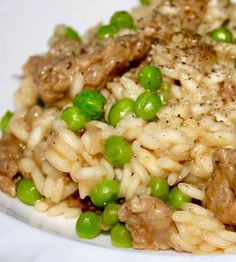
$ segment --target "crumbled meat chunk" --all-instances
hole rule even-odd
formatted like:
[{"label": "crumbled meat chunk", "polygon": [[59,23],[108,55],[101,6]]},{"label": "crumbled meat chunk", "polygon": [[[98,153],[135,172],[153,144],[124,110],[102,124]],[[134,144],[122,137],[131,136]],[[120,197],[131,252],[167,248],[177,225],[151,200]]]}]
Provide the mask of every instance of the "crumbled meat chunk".
[{"label": "crumbled meat chunk", "polygon": [[138,61],[145,57],[149,50],[151,46],[151,42],[146,39],[145,38],[144,34],[140,32],[134,35],[131,35],[119,37],[113,41],[109,42],[102,50],[96,51],[90,55],[85,55],[78,58],[79,68],[84,74],[86,84],[92,87],[102,87],[110,80],[115,76],[118,75],[129,67],[131,62]]},{"label": "crumbled meat chunk", "polygon": [[[19,141],[14,137],[10,135],[8,135],[0,139],[0,160],[7,159],[19,159],[21,155],[22,151],[21,150],[21,146]],[[0,172],[2,172],[2,169],[0,169]]]},{"label": "crumbled meat chunk", "polygon": [[236,151],[229,149],[218,149],[215,153],[214,157],[215,161],[215,170],[212,176],[209,180],[207,184],[206,191],[206,196],[203,202],[204,206],[214,212],[214,215],[223,223],[231,225],[236,225]]},{"label": "crumbled meat chunk", "polygon": [[7,136],[1,139],[0,140],[0,190],[6,193],[11,197],[15,196],[15,185],[12,179],[16,174],[18,171],[18,166],[17,162],[20,157],[22,153],[21,146],[18,140],[11,136]]},{"label": "crumbled meat chunk", "polygon": [[162,200],[148,196],[143,196],[141,197],[135,197],[131,200],[122,205],[119,211],[119,218],[121,222],[125,222],[127,228],[131,233],[133,240],[133,247],[138,249],[165,250],[171,248],[175,248],[171,240],[171,233],[176,232],[176,228],[172,219],[172,209],[165,204]]},{"label": "crumbled meat chunk", "polygon": [[7,158],[3,158],[5,159],[0,159],[0,164],[1,168],[0,169],[0,173],[5,174],[7,174],[8,177],[12,177],[16,174],[18,169],[17,162],[16,163],[15,159]]},{"label": "crumbled meat chunk", "polygon": [[8,177],[5,176],[0,174],[0,190],[5,193],[11,197],[15,197],[16,193],[15,183]]},{"label": "crumbled meat chunk", "polygon": [[78,72],[78,65],[74,56],[53,56],[47,55],[49,56],[36,56],[31,58],[28,62],[25,67],[25,74],[31,74],[33,78],[33,82],[36,87],[38,93],[41,98],[45,104],[51,104],[58,100],[63,99],[64,95],[68,90],[72,83],[74,75]]}]

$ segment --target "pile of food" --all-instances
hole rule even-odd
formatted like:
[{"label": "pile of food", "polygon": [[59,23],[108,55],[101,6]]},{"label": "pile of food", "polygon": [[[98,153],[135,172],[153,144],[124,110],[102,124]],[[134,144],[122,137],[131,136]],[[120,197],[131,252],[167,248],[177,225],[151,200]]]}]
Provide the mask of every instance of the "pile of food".
[{"label": "pile of food", "polygon": [[12,197],[17,197],[25,204],[32,205],[39,211],[52,216],[63,215],[67,218],[79,217],[75,226],[78,237],[90,239],[104,232],[110,232],[112,244],[118,247],[133,247],[139,249],[162,250],[172,249],[194,253],[217,253],[236,252],[236,99],[236,47],[234,39],[236,35],[236,6],[227,0],[210,1],[204,0],[142,0],[142,4],[131,12],[119,11],[112,15],[108,24],[95,26],[81,38],[73,28],[63,25],[57,26],[51,39],[49,51],[45,54],[31,57],[23,67],[23,78],[15,96],[16,108],[14,113],[8,111],[2,118],[1,125],[3,136],[0,142],[0,190]]}]

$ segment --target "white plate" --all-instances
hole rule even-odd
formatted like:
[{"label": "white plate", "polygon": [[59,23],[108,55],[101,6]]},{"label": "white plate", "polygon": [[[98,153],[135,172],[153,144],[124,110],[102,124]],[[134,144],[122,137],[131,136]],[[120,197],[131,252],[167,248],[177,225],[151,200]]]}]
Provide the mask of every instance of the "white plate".
[{"label": "white plate", "polygon": [[[52,0],[0,0],[0,95],[0,116],[8,109],[14,110],[13,103],[13,92],[18,86],[19,82],[17,78],[21,73],[21,67],[29,56],[33,54],[38,54],[47,50],[47,40],[51,35],[55,25],[61,23],[65,23],[75,27],[82,33],[89,27],[100,21],[107,22],[111,14],[117,10],[128,9],[136,4],[138,0]],[[160,260],[173,261],[186,261],[190,259],[194,261],[208,261],[209,257],[205,256],[194,256],[187,254],[179,254],[172,252],[144,252],[140,251],[115,249],[111,247],[108,237],[101,236],[92,241],[81,241],[76,237],[74,228],[75,224],[75,220],[66,220],[63,218],[49,218],[44,215],[37,212],[32,208],[24,205],[15,199],[11,199],[0,193],[0,262],[20,261],[70,261],[78,259],[85,261],[93,261],[97,260],[110,261],[119,261],[123,260],[138,261],[156,261]],[[224,258],[230,261],[236,258],[233,254],[225,256],[210,256],[216,261],[223,261]]]}]

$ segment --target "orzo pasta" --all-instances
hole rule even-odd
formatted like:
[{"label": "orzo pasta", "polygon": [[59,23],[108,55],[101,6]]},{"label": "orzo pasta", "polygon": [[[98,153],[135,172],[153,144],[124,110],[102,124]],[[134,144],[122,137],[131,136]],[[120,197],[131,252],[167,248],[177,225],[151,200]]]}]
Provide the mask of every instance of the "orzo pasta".
[{"label": "orzo pasta", "polygon": [[6,112],[1,121],[2,137],[0,141],[0,190],[12,197],[18,197],[23,203],[34,206],[39,212],[44,212],[49,216],[63,215],[67,218],[77,218],[76,231],[79,237],[89,239],[109,230],[113,245],[119,247],[133,247],[138,249],[161,250],[173,249],[179,252],[204,253],[221,253],[236,252],[236,65],[236,41],[236,6],[226,0],[152,0],[145,1],[131,12],[119,11],[112,15],[108,24],[90,30],[81,38],[73,28],[63,25],[57,26],[50,40],[49,49],[46,54],[30,57],[23,68],[23,78],[15,96],[16,108],[14,113]]}]

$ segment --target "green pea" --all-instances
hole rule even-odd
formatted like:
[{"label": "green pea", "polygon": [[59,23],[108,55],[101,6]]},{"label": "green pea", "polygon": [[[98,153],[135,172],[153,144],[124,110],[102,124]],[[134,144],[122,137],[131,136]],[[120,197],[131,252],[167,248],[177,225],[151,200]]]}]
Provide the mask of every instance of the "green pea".
[{"label": "green pea", "polygon": [[42,197],[41,195],[36,188],[34,183],[32,179],[31,178],[29,179],[22,179],[17,183],[16,188],[16,194],[20,201],[27,205],[34,205],[36,201],[40,200]]},{"label": "green pea", "polygon": [[113,38],[117,31],[115,27],[111,25],[105,25],[101,26],[98,30],[96,35],[98,39],[104,39]]},{"label": "green pea", "polygon": [[90,116],[92,120],[96,120],[101,118],[102,117],[104,112],[104,108],[106,101],[105,97],[102,94],[95,90],[84,90],[76,96],[74,101],[74,105],[81,109],[85,112]]},{"label": "green pea", "polygon": [[163,107],[163,105],[159,96],[151,92],[147,91],[145,92],[144,92],[140,95],[139,96],[135,102],[135,104],[134,111],[137,116],[142,118],[145,120],[149,121],[153,120],[156,116],[157,112]]},{"label": "green pea", "polygon": [[120,210],[121,205],[114,203],[108,203],[104,210],[102,214],[102,220],[104,225],[111,226],[119,222],[118,214],[119,208]]},{"label": "green pea", "polygon": [[101,231],[101,216],[93,212],[89,211],[88,211],[81,214],[76,223],[76,231],[77,235],[81,238],[87,239],[91,239],[97,236]]},{"label": "green pea", "polygon": [[73,107],[67,107],[66,110],[65,108],[61,114],[61,119],[65,121],[67,124],[69,129],[75,132],[80,131],[83,129],[84,129],[85,125],[90,119],[86,112],[85,112],[81,109],[75,106],[71,106]]},{"label": "green pea", "polygon": [[2,135],[4,135],[8,132],[7,131],[8,124],[10,120],[13,115],[13,113],[9,111],[7,111],[3,116],[1,120],[1,129]]},{"label": "green pea", "polygon": [[119,194],[120,187],[118,182],[115,180],[104,180],[100,182],[93,187],[90,196],[91,200],[94,205],[98,207],[103,207],[109,202],[115,201],[118,198]]},{"label": "green pea", "polygon": [[67,27],[66,30],[66,36],[68,39],[72,39],[77,41],[81,41],[81,39],[79,35],[73,28],[69,27]]},{"label": "green pea", "polygon": [[134,28],[134,22],[132,16],[126,11],[116,11],[112,16],[110,20],[110,24],[119,30],[119,29],[126,28],[130,28],[130,29]]},{"label": "green pea", "polygon": [[159,198],[163,200],[167,200],[168,195],[169,191],[169,186],[166,180],[163,178],[159,176],[154,176],[156,177],[152,177],[152,178],[149,185],[151,188],[151,194],[154,198],[155,197]]},{"label": "green pea", "polygon": [[140,3],[143,5],[149,5],[151,2],[151,0],[140,0]]},{"label": "green pea", "polygon": [[162,79],[162,73],[159,68],[156,67],[151,65],[144,65],[144,66],[140,68],[138,75],[139,80],[139,84],[146,89],[152,91],[156,91],[161,87]]},{"label": "green pea", "polygon": [[72,27],[68,27],[68,26],[61,24],[63,25],[57,25],[54,31],[54,36],[59,37],[64,37],[70,39],[76,40],[77,41],[81,41],[81,39],[79,35]]},{"label": "green pea", "polygon": [[105,143],[105,147],[103,155],[105,159],[115,167],[123,167],[125,164],[130,162],[132,155],[132,150],[131,146],[126,139],[120,136],[111,136],[111,137],[107,139]]},{"label": "green pea", "polygon": [[133,100],[128,98],[124,98],[113,104],[109,112],[108,116],[108,120],[110,124],[114,127],[126,116],[129,114],[135,113],[134,112],[134,102]]},{"label": "green pea", "polygon": [[124,224],[118,223],[111,229],[111,238],[113,246],[123,248],[128,248],[132,247],[132,239],[131,235],[127,229],[126,228]]},{"label": "green pea", "polygon": [[160,88],[160,89],[157,90],[157,94],[160,98],[163,105],[166,105],[171,95],[171,85],[169,83],[163,82]]},{"label": "green pea", "polygon": [[233,43],[234,41],[232,32],[226,28],[222,27],[216,29],[211,32],[211,37],[214,41],[226,43]]},{"label": "green pea", "polygon": [[191,198],[180,191],[178,187],[174,187],[170,192],[167,199],[167,203],[173,208],[177,210],[181,208],[181,207],[184,203],[191,202]]}]

